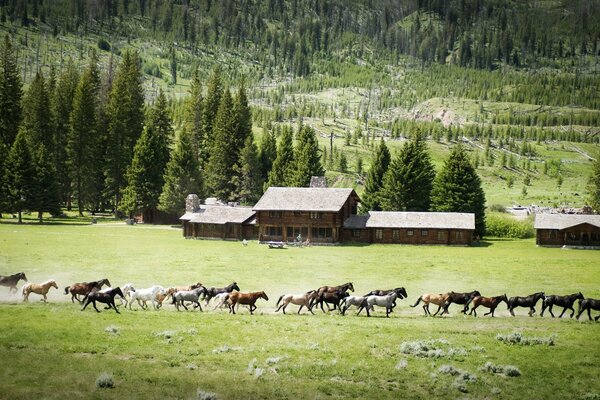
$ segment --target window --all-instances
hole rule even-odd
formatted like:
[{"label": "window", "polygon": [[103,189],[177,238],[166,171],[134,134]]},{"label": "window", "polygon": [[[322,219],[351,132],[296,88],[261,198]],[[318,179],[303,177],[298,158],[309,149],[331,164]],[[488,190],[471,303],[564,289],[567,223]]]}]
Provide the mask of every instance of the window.
[{"label": "window", "polygon": [[269,217],[274,218],[281,218],[281,212],[279,211],[269,211]]},{"label": "window", "polygon": [[407,236],[412,236],[414,235],[414,231],[412,230],[407,230],[406,233]]},{"label": "window", "polygon": [[359,229],[354,229],[353,232],[353,237],[360,237],[361,235],[361,230]]},{"label": "window", "polygon": [[313,219],[321,219],[322,217],[322,213],[318,212],[310,212],[310,218]]},{"label": "window", "polygon": [[301,211],[293,211],[293,215],[296,217],[298,217],[302,215]]},{"label": "window", "polygon": [[445,232],[443,231],[438,231],[437,234],[437,239],[440,240],[440,241],[445,239]]},{"label": "window", "polygon": [[382,239],[383,237],[383,230],[381,229],[376,229],[375,231],[375,235],[376,239]]},{"label": "window", "polygon": [[280,227],[267,227],[267,235],[273,237],[278,237],[282,236],[282,228]]},{"label": "window", "polygon": [[394,240],[398,240],[400,236],[400,231],[397,229],[393,229],[392,232],[392,237]]},{"label": "window", "polygon": [[462,231],[457,231],[456,234],[456,240],[462,240],[463,236]]},{"label": "window", "polygon": [[556,230],[552,230],[548,231],[548,237],[551,239],[556,239],[557,235],[557,234]]},{"label": "window", "polygon": [[422,230],[421,231],[421,236],[428,236],[428,230],[424,229]]},{"label": "window", "polygon": [[312,237],[315,238],[332,238],[333,234],[333,232],[332,228],[319,228],[313,227],[311,233],[312,231]]},{"label": "window", "polygon": [[305,240],[308,236],[308,227],[287,227],[287,236],[288,240],[290,240],[294,239],[294,240],[300,235],[302,236],[302,240]]}]

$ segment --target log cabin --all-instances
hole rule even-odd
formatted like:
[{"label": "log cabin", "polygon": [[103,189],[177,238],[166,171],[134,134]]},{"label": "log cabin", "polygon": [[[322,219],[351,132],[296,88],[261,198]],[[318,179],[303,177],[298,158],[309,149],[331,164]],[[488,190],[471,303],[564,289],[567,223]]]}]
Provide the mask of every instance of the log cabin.
[{"label": "log cabin", "polygon": [[570,214],[536,214],[534,226],[536,230],[536,244],[540,246],[557,247],[570,247],[593,248],[600,249],[600,215]]}]

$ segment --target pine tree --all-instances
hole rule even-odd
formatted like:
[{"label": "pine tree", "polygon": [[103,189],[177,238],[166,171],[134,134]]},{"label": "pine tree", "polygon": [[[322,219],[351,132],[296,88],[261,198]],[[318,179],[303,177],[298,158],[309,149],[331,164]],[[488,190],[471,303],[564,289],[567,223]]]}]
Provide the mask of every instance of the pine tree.
[{"label": "pine tree", "polygon": [[324,170],[321,161],[320,151],[314,129],[307,125],[303,125],[298,133],[297,144],[294,153],[294,168],[291,172],[292,179],[288,184],[289,186],[304,187],[308,187],[312,176],[324,176]]},{"label": "pine tree", "polygon": [[34,186],[32,199],[31,209],[38,211],[38,219],[40,223],[43,221],[43,212],[49,212],[53,215],[58,215],[60,212],[60,200],[57,176],[54,166],[53,160],[49,156],[43,144],[37,147],[34,157],[35,173],[33,181]]},{"label": "pine tree", "polygon": [[119,209],[122,189],[127,185],[126,172],[132,160],[134,147],[142,132],[144,120],[144,96],[142,87],[139,57],[137,53],[125,52],[123,59],[114,80],[107,109],[109,122],[109,127],[107,135],[106,169],[105,174],[107,195],[113,198],[115,211]]},{"label": "pine tree", "polygon": [[177,144],[166,167],[164,177],[163,175],[164,183],[160,197],[158,208],[163,211],[173,213],[182,214],[185,209],[185,199],[187,195],[191,193],[196,194],[202,199],[204,197],[203,182],[198,161],[193,144],[193,135],[184,128],[181,133]]},{"label": "pine tree", "polygon": [[7,173],[6,164],[9,152],[9,148],[0,140],[0,219],[2,216],[2,212],[6,211],[9,207],[8,200],[8,194],[9,194],[7,186]]},{"label": "pine tree", "polygon": [[261,176],[263,181],[266,181],[268,179],[268,175],[271,170],[274,161],[277,155],[277,149],[275,136],[270,131],[266,130],[263,134],[261,140],[259,152],[259,158],[261,169]]},{"label": "pine tree", "polygon": [[223,94],[223,85],[221,79],[221,72],[220,67],[216,66],[213,71],[208,83],[207,92],[202,109],[202,135],[203,142],[201,146],[201,156],[200,158],[201,168],[205,168],[208,161],[210,152],[212,148],[212,143],[214,138],[213,125],[216,118]]},{"label": "pine tree", "polygon": [[588,203],[596,213],[600,212],[600,154],[597,154],[596,158],[593,163],[592,169],[592,173],[588,179],[587,190],[588,193],[587,200]]},{"label": "pine tree", "polygon": [[22,110],[21,106],[22,86],[18,70],[17,61],[11,40],[6,34],[1,46],[0,44],[0,140],[7,148],[11,147],[17,135],[21,121]]},{"label": "pine tree", "polygon": [[46,89],[45,79],[39,71],[35,77],[25,95],[23,101],[23,118],[21,126],[27,136],[30,146],[33,148],[43,144],[48,152],[54,148],[53,137],[51,127],[51,120],[49,94]]},{"label": "pine tree", "polygon": [[477,235],[482,236],[485,232],[485,195],[481,186],[481,181],[475,170],[471,164],[463,147],[459,145],[454,147],[444,165],[442,169],[437,175],[434,181],[431,196],[431,208],[433,211],[448,212],[466,212],[475,214],[475,230]]},{"label": "pine tree", "polygon": [[32,208],[35,187],[34,183],[35,173],[35,169],[32,156],[27,141],[26,134],[21,130],[17,135],[8,155],[6,162],[6,186],[8,193],[8,206],[7,211],[12,212],[18,212],[18,222],[22,223],[22,211]]},{"label": "pine tree", "polygon": [[144,215],[144,221],[152,222],[159,203],[159,199],[164,183],[164,175],[169,158],[169,144],[172,139],[173,132],[171,119],[168,114],[166,98],[161,90],[154,106],[149,112],[146,127],[135,145],[132,162],[127,171],[127,185],[123,192],[121,210],[131,216],[136,212],[141,211]]},{"label": "pine tree", "polygon": [[233,133],[233,147],[237,152],[237,158],[241,157],[241,152],[246,146],[246,141],[248,137],[252,137],[252,116],[245,89],[244,81],[242,80],[233,104],[233,113],[234,121],[232,135]]},{"label": "pine tree", "polygon": [[384,177],[381,193],[382,209],[389,211],[428,211],[430,204],[430,196],[435,173],[426,144],[419,134],[416,134],[410,142],[405,143],[397,156],[392,160]]},{"label": "pine tree", "polygon": [[277,149],[277,154],[272,166],[272,168],[268,175],[268,180],[266,184],[265,189],[272,186],[288,186],[291,179],[291,173],[293,172],[294,158],[294,153],[292,133],[291,130],[284,129]]},{"label": "pine tree", "polygon": [[260,197],[263,182],[260,171],[260,164],[258,158],[258,150],[254,142],[253,137],[249,136],[246,140],[245,146],[242,150],[236,169],[235,180],[235,191],[240,202],[244,204],[255,204]]},{"label": "pine tree", "polygon": [[382,138],[372,162],[365,181],[365,189],[362,197],[361,212],[365,213],[369,211],[378,211],[382,210],[380,195],[380,190],[382,189],[384,176],[389,167],[391,156],[389,151],[383,139]]},{"label": "pine tree", "polygon": [[198,69],[196,69],[192,77],[189,91],[189,95],[186,100],[185,111],[185,126],[192,138],[192,143],[194,147],[197,159],[201,154],[204,145],[205,139],[203,136],[202,123],[202,116],[203,104],[202,89],[199,77]]}]

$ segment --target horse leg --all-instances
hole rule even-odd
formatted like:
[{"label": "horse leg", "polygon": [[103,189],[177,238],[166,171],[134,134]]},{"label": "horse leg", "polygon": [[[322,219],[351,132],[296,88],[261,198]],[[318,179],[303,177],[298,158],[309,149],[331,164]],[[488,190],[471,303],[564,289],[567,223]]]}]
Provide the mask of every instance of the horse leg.
[{"label": "horse leg", "polygon": [[511,314],[514,318],[515,315],[513,309],[514,308],[509,308],[510,315]]},{"label": "horse leg", "polygon": [[[536,311],[534,307],[531,307],[529,314],[529,315],[531,318]],[[553,318],[554,318],[554,314],[553,316],[552,312],[550,307],[549,310]]]},{"label": "horse leg", "polygon": [[[434,318],[442,308],[442,307],[443,306],[439,305],[437,310],[433,315]],[[443,313],[443,311],[441,315],[442,317]]]},{"label": "horse leg", "polygon": [[477,317],[476,308],[479,306],[476,306],[472,307],[471,311],[469,315],[470,315],[474,314],[475,317]]},{"label": "horse leg", "polygon": [[180,302],[180,305],[184,307],[187,312],[188,310],[187,306],[186,306],[184,301],[182,299]]},{"label": "horse leg", "polygon": [[195,302],[195,303],[200,310],[200,312],[203,312],[203,310],[198,300]]},{"label": "horse leg", "polygon": [[570,308],[572,311],[571,316],[570,314],[570,318],[574,318],[573,317],[575,313],[574,307],[570,307]]},{"label": "horse leg", "polygon": [[553,305],[550,305],[548,308],[548,310],[550,313],[553,319],[554,317],[555,319],[555,316],[552,311]]},{"label": "horse leg", "polygon": [[563,315],[567,309],[567,307],[564,307],[563,310],[559,316],[559,318],[562,318]]},{"label": "horse leg", "polygon": [[89,302],[87,302],[87,304],[86,302],[81,310],[82,311],[84,311],[87,307],[89,304]]},{"label": "horse leg", "polygon": [[95,310],[99,313],[100,313],[100,312],[97,308],[95,299],[94,301],[93,299],[92,303]]},{"label": "horse leg", "polygon": [[594,320],[597,321],[600,319],[600,315],[596,316]]},{"label": "horse leg", "polygon": [[47,302],[47,295],[45,292],[43,295],[43,300],[46,304]]},{"label": "horse leg", "polygon": [[111,304],[113,309],[114,308],[116,312],[116,313],[120,314],[120,312],[118,310],[114,301],[114,299],[109,303],[109,307]]}]

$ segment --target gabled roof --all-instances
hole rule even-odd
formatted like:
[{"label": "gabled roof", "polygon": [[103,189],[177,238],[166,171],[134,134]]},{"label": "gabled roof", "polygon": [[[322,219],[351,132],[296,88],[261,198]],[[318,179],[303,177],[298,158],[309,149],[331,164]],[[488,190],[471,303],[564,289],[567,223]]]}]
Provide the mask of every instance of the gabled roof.
[{"label": "gabled roof", "polygon": [[327,211],[336,212],[340,210],[351,195],[357,196],[353,189],[349,188],[316,188],[294,187],[269,187],[258,202],[253,208],[256,211]]},{"label": "gabled roof", "polygon": [[600,228],[600,215],[570,214],[536,214],[534,226],[535,229],[552,229],[563,230],[578,225],[586,223]]},{"label": "gabled roof", "polygon": [[472,213],[432,212],[397,212],[375,211],[370,211],[368,219],[365,225],[366,228],[413,228],[454,229],[475,230],[475,215]]},{"label": "gabled roof", "polygon": [[344,222],[344,228],[349,229],[362,229],[366,228],[366,224],[370,216],[366,215],[351,215],[351,216],[347,218]]},{"label": "gabled roof", "polygon": [[242,207],[238,206],[234,207],[219,205],[202,205],[198,211],[194,213],[187,213],[180,217],[181,220],[188,220],[192,223],[206,223],[217,224],[236,223],[241,224],[247,221],[252,224],[255,213],[251,207]]}]

